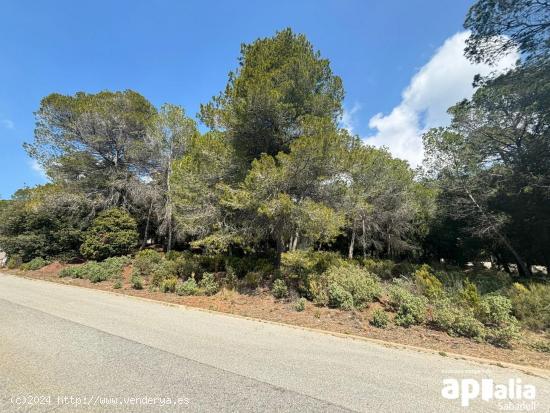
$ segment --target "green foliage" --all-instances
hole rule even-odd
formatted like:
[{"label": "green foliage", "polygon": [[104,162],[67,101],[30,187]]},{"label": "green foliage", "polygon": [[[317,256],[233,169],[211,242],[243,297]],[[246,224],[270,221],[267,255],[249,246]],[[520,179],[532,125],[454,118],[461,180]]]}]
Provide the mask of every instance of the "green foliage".
[{"label": "green foliage", "polygon": [[295,311],[300,312],[304,311],[306,306],[307,301],[306,298],[302,297],[295,302],[293,307]]},{"label": "green foliage", "polygon": [[132,274],[131,280],[132,288],[138,290],[139,290],[143,289],[144,283],[144,281],[142,277],[134,274],[133,276]]},{"label": "green foliage", "polygon": [[118,208],[112,208],[102,212],[93,220],[91,225],[84,235],[84,241],[80,248],[82,255],[90,259],[100,260],[110,257],[129,254],[137,244],[138,236],[136,222],[126,211]]},{"label": "green foliage", "polygon": [[322,251],[311,251],[297,250],[283,253],[281,257],[281,271],[287,278],[294,278],[305,279],[309,274],[316,273],[320,274],[326,271],[331,267],[341,265],[344,261],[340,254],[334,252]]},{"label": "green foliage", "polygon": [[49,262],[51,261],[46,260],[41,257],[38,257],[34,258],[30,261],[26,263],[23,263],[20,267],[21,270],[29,271],[37,270],[51,263]]},{"label": "green foliage", "polygon": [[202,293],[208,296],[214,295],[220,290],[220,286],[213,273],[208,273],[206,272],[202,274],[202,278],[199,282],[199,287]]},{"label": "green foliage", "polygon": [[530,344],[531,347],[537,351],[545,353],[550,353],[550,339],[545,339],[543,340],[539,340],[534,342]]},{"label": "green foliage", "polygon": [[475,318],[473,308],[461,306],[446,299],[440,299],[436,304],[433,310],[432,324],[437,328],[447,332],[451,335],[468,337],[478,340],[483,340],[486,334],[484,324]]},{"label": "green foliage", "polygon": [[8,269],[15,269],[19,267],[22,263],[22,259],[20,255],[14,254],[10,255],[9,254],[8,259],[6,265]]},{"label": "green foliage", "polygon": [[526,287],[521,284],[516,283],[511,287],[510,296],[512,303],[514,315],[520,320],[523,325],[530,329],[537,331],[550,331],[550,285],[539,283],[531,283]]},{"label": "green foliage", "polygon": [[50,184],[17,190],[12,200],[4,201],[0,210],[0,249],[6,252],[8,256],[19,255],[23,261],[29,261],[36,257],[49,258],[56,258],[62,255],[75,257],[79,255],[78,249],[81,243],[82,230],[88,223],[86,217],[88,213],[89,203],[85,198],[78,194],[68,193],[59,186]]},{"label": "green foliage", "polygon": [[169,279],[178,277],[178,267],[176,261],[163,260],[154,266],[152,273],[151,281],[151,285],[157,287],[161,287],[164,281]]},{"label": "green foliage", "polygon": [[279,299],[284,298],[289,295],[288,294],[288,288],[284,280],[282,279],[276,279],[273,283],[271,291],[274,297]]},{"label": "green foliage", "polygon": [[430,299],[435,299],[443,295],[443,285],[432,272],[431,266],[424,264],[415,271],[414,275],[415,283],[417,287],[423,295]]},{"label": "green foliage", "polygon": [[369,322],[372,326],[379,328],[386,328],[389,322],[389,317],[387,313],[383,310],[379,308],[373,311],[372,316],[372,317]]},{"label": "green foliage", "polygon": [[286,151],[293,140],[300,125],[300,120],[307,116],[324,117],[335,121],[342,110],[343,89],[341,80],[332,73],[328,59],[322,59],[304,35],[294,34],[291,29],[286,29],[269,38],[259,39],[250,44],[242,45],[238,71],[230,73],[228,83],[223,93],[213,99],[211,103],[201,106],[200,118],[208,126],[214,129],[221,128],[227,130],[239,155],[248,161],[256,158],[261,154],[275,155],[280,151]]},{"label": "green foliage", "polygon": [[176,294],[180,296],[198,295],[200,292],[200,290],[194,278],[190,278],[185,281],[176,285]]},{"label": "green foliage", "polygon": [[466,279],[463,285],[463,289],[460,292],[460,296],[461,300],[471,307],[471,308],[478,309],[481,301],[481,297],[479,293],[476,285],[472,283],[469,279]]},{"label": "green foliage", "polygon": [[391,260],[377,260],[370,258],[367,258],[360,260],[360,264],[369,272],[376,275],[380,278],[384,280],[388,280],[393,278],[394,274],[393,272],[396,266],[395,262]]},{"label": "green foliage", "polygon": [[256,289],[260,284],[263,278],[262,273],[258,272],[250,271],[251,272],[247,272],[244,278],[244,283],[245,287],[252,289]]},{"label": "green foliage", "polygon": [[168,278],[164,280],[163,280],[161,284],[161,291],[165,293],[173,293],[176,291],[177,279],[178,278]]},{"label": "green foliage", "polygon": [[405,327],[417,324],[421,324],[426,320],[427,314],[427,299],[423,296],[416,296],[401,283],[393,283],[389,288],[389,304],[397,313],[395,320],[395,324]]},{"label": "green foliage", "polygon": [[331,267],[321,275],[314,275],[308,278],[309,291],[316,303],[344,309],[348,310],[354,308],[360,309],[380,296],[382,290],[378,279],[373,275],[362,268],[355,265],[346,264],[344,265]]},{"label": "green foliage", "polygon": [[135,256],[133,263],[133,270],[137,275],[144,276],[148,276],[152,273],[155,268],[163,259],[162,254],[154,250],[150,249],[146,249],[138,252]]},{"label": "green foliage", "polygon": [[491,294],[482,297],[478,310],[477,318],[487,327],[487,341],[495,345],[503,347],[508,347],[514,339],[518,337],[519,329],[517,320],[512,314],[512,303],[510,299],[501,295]]},{"label": "green foliage", "polygon": [[120,280],[116,280],[118,281],[115,281],[113,285],[113,289],[121,289],[122,287],[122,282]]},{"label": "green foliage", "polygon": [[62,269],[59,273],[59,277],[69,277],[74,278],[87,279],[94,283],[104,281],[113,278],[120,277],[122,269],[131,262],[130,257],[114,257],[101,262],[89,261],[85,264],[67,267]]}]

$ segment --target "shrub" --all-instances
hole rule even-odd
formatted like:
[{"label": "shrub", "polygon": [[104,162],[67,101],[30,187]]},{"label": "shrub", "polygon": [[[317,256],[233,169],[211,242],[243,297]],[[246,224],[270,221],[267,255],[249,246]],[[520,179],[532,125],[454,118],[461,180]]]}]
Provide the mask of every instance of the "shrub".
[{"label": "shrub", "polygon": [[152,275],[151,284],[156,287],[160,287],[165,280],[172,278],[177,278],[178,274],[177,273],[177,264],[173,261],[163,260],[153,268]]},{"label": "shrub", "polygon": [[271,259],[251,256],[237,257],[225,257],[225,268],[227,272],[231,268],[238,278],[243,278],[249,272],[258,272],[262,277],[266,277],[276,272],[276,270]]},{"label": "shrub", "polygon": [[354,303],[352,294],[348,291],[346,291],[343,287],[336,283],[329,284],[327,295],[328,295],[328,303],[330,307],[340,308],[344,310],[350,310],[354,308]]},{"label": "shrub", "polygon": [[[361,308],[380,296],[382,289],[379,281],[376,276],[372,275],[364,269],[355,265],[346,264],[338,267],[334,266],[329,268],[324,274],[328,287],[328,291],[329,305],[335,306],[335,302],[331,298],[331,292],[337,295],[341,298],[345,298],[346,294],[342,295],[340,289],[346,291],[351,297],[351,307]],[[347,306],[349,303],[347,298],[342,302]]]},{"label": "shrub", "polygon": [[138,238],[137,226],[135,221],[125,210],[118,208],[112,208],[101,212],[93,221],[91,225],[84,235],[84,241],[80,247],[80,251],[85,258],[96,260],[101,260],[109,257],[129,254],[136,245]]},{"label": "shrub", "polygon": [[345,261],[339,253],[320,251],[309,251],[297,250],[283,253],[281,257],[281,271],[285,276],[290,278],[305,279],[309,273],[322,273],[328,270],[330,267],[342,265]]},{"label": "shrub", "polygon": [[435,299],[443,295],[443,285],[432,272],[431,266],[424,264],[414,272],[414,277],[415,283],[421,293],[430,299]]},{"label": "shrub", "polygon": [[471,307],[475,309],[479,308],[480,303],[481,301],[481,297],[479,293],[476,285],[472,283],[468,278],[464,282],[463,287],[459,294],[461,301],[465,303]]},{"label": "shrub", "polygon": [[176,290],[177,279],[175,278],[168,278],[161,282],[161,290],[165,293],[174,293]]},{"label": "shrub", "polygon": [[386,328],[389,322],[389,317],[387,313],[383,310],[379,308],[375,310],[374,309],[371,320],[368,322],[373,326],[379,328]]},{"label": "shrub", "polygon": [[163,258],[161,254],[154,250],[150,249],[146,249],[138,252],[135,257],[133,263],[133,271],[136,275],[143,276],[147,276],[151,274],[157,265],[161,262]]},{"label": "shrub", "polygon": [[202,276],[201,280],[199,282],[199,287],[204,294],[210,296],[215,294],[220,290],[220,286],[216,279],[214,274],[205,272]]},{"label": "shrub", "polygon": [[59,272],[59,277],[61,277],[82,278],[82,271],[77,267],[68,267],[61,269]]},{"label": "shrub", "polygon": [[273,283],[271,291],[274,297],[280,299],[285,298],[288,294],[288,288],[284,280],[280,279],[276,279]]},{"label": "shrub", "polygon": [[262,274],[258,272],[247,272],[244,280],[246,288],[256,289],[259,285],[262,279]]},{"label": "shrub", "polygon": [[435,327],[444,331],[453,336],[462,336],[482,340],[485,336],[485,326],[478,320],[474,316],[473,310],[469,307],[461,307],[447,300],[441,300],[434,306],[432,323]]},{"label": "shrub", "polygon": [[550,353],[550,340],[539,340],[530,344],[530,347],[537,351],[546,353]]},{"label": "shrub", "polygon": [[482,297],[479,307],[477,311],[479,320],[487,327],[487,341],[495,345],[503,347],[508,347],[512,340],[518,337],[519,331],[517,319],[511,314],[512,308],[512,303],[510,299],[501,295],[495,294],[491,294]]},{"label": "shrub", "polygon": [[84,273],[82,278],[88,278],[92,283],[96,283],[104,281],[110,278],[111,274],[110,274],[105,266],[95,262],[90,262],[83,265],[83,269]]},{"label": "shrub", "polygon": [[22,263],[22,259],[20,255],[14,254],[13,254],[8,257],[8,259],[6,265],[8,269],[15,269],[19,267]]},{"label": "shrub", "polygon": [[475,284],[479,292],[483,295],[496,292],[501,292],[509,287],[512,283],[511,276],[506,273],[489,269],[476,269],[474,273],[468,274],[468,278]]},{"label": "shrub", "polygon": [[305,310],[305,308],[307,300],[303,297],[301,297],[294,303],[294,307],[295,311],[301,312]]},{"label": "shrub", "polygon": [[138,290],[144,289],[143,288],[143,283],[144,285],[143,279],[141,276],[137,275],[133,274],[135,275],[132,275],[131,280],[132,288]]},{"label": "shrub", "polygon": [[515,283],[512,287],[509,294],[512,302],[513,310],[514,315],[520,320],[523,325],[530,329],[537,331],[545,330],[550,332],[550,285],[538,283],[532,283],[526,287],[521,284]]},{"label": "shrub", "polygon": [[121,256],[117,257],[112,257],[108,258],[99,264],[108,272],[110,278],[120,276],[122,271],[125,267],[131,263],[131,258],[128,256]]},{"label": "shrub", "polygon": [[121,289],[122,287],[122,282],[119,280],[117,280],[113,285],[113,289]]},{"label": "shrub", "polygon": [[393,283],[389,288],[389,293],[390,305],[397,313],[395,320],[396,324],[405,327],[417,324],[421,324],[426,320],[427,306],[427,299],[423,296],[417,296],[415,295],[404,287],[403,283]]},{"label": "shrub", "polygon": [[368,272],[376,275],[382,279],[388,280],[393,278],[393,272],[396,265],[393,261],[389,260],[375,260],[371,258],[367,258],[360,261],[362,265]]},{"label": "shrub", "polygon": [[198,295],[199,293],[199,289],[196,282],[194,278],[190,278],[185,281],[176,285],[176,294],[180,296]]},{"label": "shrub", "polygon": [[30,261],[21,265],[20,269],[27,271],[32,271],[37,270],[51,263],[48,261],[40,257],[35,257],[37,258],[34,258]]}]

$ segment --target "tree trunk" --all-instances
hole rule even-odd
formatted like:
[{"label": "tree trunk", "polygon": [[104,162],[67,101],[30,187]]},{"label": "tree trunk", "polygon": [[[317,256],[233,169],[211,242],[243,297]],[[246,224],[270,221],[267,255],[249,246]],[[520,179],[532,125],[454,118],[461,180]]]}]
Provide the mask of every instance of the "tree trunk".
[{"label": "tree trunk", "polygon": [[142,250],[146,245],[147,243],[149,229],[150,225],[150,219],[152,211],[153,203],[153,201],[151,201],[147,216],[145,229],[144,230],[144,234],[143,241],[141,247]]},{"label": "tree trunk", "polygon": [[353,259],[353,254],[354,250],[355,240],[356,235],[355,228],[353,228],[352,231],[351,238],[348,251],[348,257],[349,259]]},{"label": "tree trunk", "polygon": [[281,263],[281,258],[282,254],[284,251],[284,244],[283,240],[279,237],[277,237],[276,240],[276,260],[275,262],[276,268],[279,268]]},{"label": "tree trunk", "polygon": [[291,250],[294,251],[296,251],[299,237],[299,234],[297,230],[296,232],[291,246]]}]

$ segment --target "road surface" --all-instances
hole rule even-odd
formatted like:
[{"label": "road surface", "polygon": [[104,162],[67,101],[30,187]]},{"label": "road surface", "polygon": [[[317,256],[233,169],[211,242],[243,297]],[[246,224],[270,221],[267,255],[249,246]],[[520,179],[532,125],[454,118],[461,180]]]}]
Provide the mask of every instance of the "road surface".
[{"label": "road surface", "polygon": [[521,379],[521,383],[536,386],[537,411],[548,412],[550,405],[550,381],[511,369],[489,366],[416,351],[389,348],[373,343],[181,307],[175,307],[99,291],[0,274],[0,412],[25,411],[35,412],[124,411],[227,411],[236,412],[257,411],[460,412],[500,411],[502,401],[472,400],[469,408],[460,407],[460,400],[446,400],[441,395],[444,378],[491,378],[497,383],[507,383],[509,379]]}]

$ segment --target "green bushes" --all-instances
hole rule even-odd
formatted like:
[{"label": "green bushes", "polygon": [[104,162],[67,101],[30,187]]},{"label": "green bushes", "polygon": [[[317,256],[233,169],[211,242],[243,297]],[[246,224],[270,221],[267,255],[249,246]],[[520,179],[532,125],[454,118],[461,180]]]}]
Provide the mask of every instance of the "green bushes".
[{"label": "green bushes", "polygon": [[274,297],[280,299],[286,297],[288,294],[288,288],[284,280],[280,279],[276,279],[273,284],[271,291]]},{"label": "green bushes", "polygon": [[19,267],[22,263],[22,259],[20,255],[16,254],[11,254],[13,255],[9,255],[8,258],[6,265],[8,269],[15,269]]},{"label": "green bushes", "polygon": [[460,306],[447,299],[437,302],[433,311],[433,317],[432,322],[435,327],[444,331],[454,336],[462,336],[482,340],[485,336],[485,328],[483,324],[475,318],[473,310],[469,307]]},{"label": "green bushes", "polygon": [[320,275],[313,274],[307,278],[308,292],[313,298],[316,303],[344,309],[361,308],[371,302],[381,294],[382,289],[378,279],[364,269],[355,265],[348,264],[339,266],[333,266]]},{"label": "green bushes", "polygon": [[432,272],[431,266],[424,264],[414,272],[414,277],[415,283],[420,292],[428,298],[433,299],[443,296],[443,285]]},{"label": "green bushes", "polygon": [[284,252],[281,257],[281,272],[286,278],[303,280],[310,274],[315,273],[320,274],[326,271],[333,266],[339,266],[346,262],[345,261],[340,254],[334,252],[316,251],[308,251],[296,250],[298,251]]},{"label": "green bushes", "polygon": [[208,296],[216,294],[220,288],[219,284],[215,278],[214,274],[204,272],[201,279],[199,282],[199,287],[203,294]]},{"label": "green bushes", "polygon": [[51,261],[46,260],[41,257],[38,257],[34,258],[30,261],[26,263],[21,264],[20,267],[21,270],[30,271],[28,270],[32,271],[37,270],[51,263],[49,262]]},{"label": "green bushes", "polygon": [[374,310],[371,318],[369,322],[372,326],[379,328],[386,328],[389,323],[389,317],[387,313],[383,310],[379,308],[375,310]]},{"label": "green bushes", "polygon": [[165,293],[173,293],[176,291],[177,279],[175,278],[168,278],[164,280],[163,280],[161,284],[161,291]]},{"label": "green bushes", "polygon": [[137,226],[135,220],[125,210],[118,208],[112,208],[101,212],[93,221],[91,225],[84,235],[84,241],[80,248],[81,254],[86,258],[94,260],[101,260],[109,257],[125,255],[131,252],[137,243],[138,237]]},{"label": "green bushes", "polygon": [[190,278],[185,281],[176,285],[176,294],[180,296],[198,295],[200,291],[198,286],[194,278]]},{"label": "green bushes", "polygon": [[532,330],[539,331],[550,331],[550,285],[538,283],[534,283],[530,284],[526,287],[519,283],[515,283],[510,290],[510,296],[512,304],[513,313],[520,321],[524,326]]},{"label": "green bushes", "polygon": [[414,294],[403,285],[405,284],[397,282],[399,283],[393,283],[389,288],[389,306],[397,312],[395,320],[396,324],[404,327],[408,327],[412,325],[421,324],[426,320],[428,300],[423,296],[419,296]]},{"label": "green bushes", "polygon": [[136,275],[143,276],[147,276],[151,274],[155,268],[163,259],[162,254],[154,250],[150,249],[146,249],[138,252],[135,256],[133,263],[133,270]]},{"label": "green bushes", "polygon": [[294,309],[295,311],[300,312],[304,311],[306,306],[307,301],[306,298],[302,297],[301,296],[294,304]]},{"label": "green bushes", "polygon": [[92,283],[96,283],[121,276],[122,269],[131,261],[128,257],[113,257],[101,262],[90,261],[84,264],[76,266],[66,267],[59,272],[59,277],[66,277],[86,279],[90,280]]},{"label": "green bushes", "polygon": [[131,284],[133,289],[139,290],[143,289],[144,282],[142,277],[138,275],[134,274],[133,274],[131,278]]},{"label": "green bushes", "polygon": [[375,260],[371,258],[368,258],[360,260],[360,264],[369,272],[376,275],[380,278],[385,280],[389,280],[393,278],[394,274],[394,270],[396,266],[395,262],[388,260]]}]

